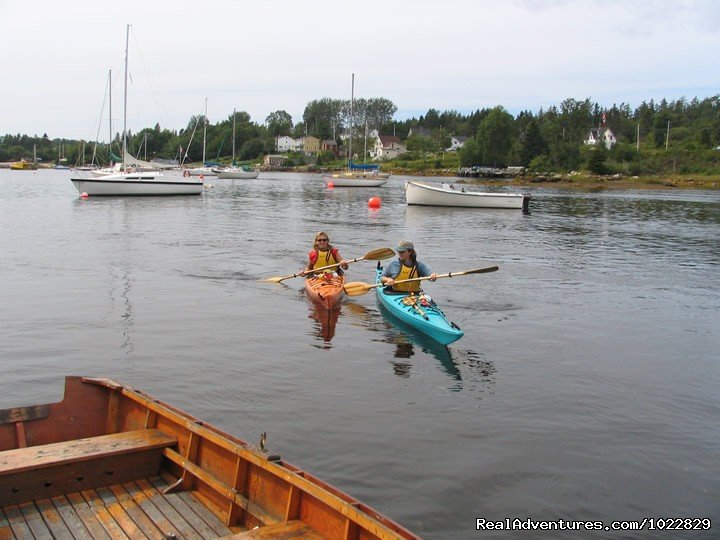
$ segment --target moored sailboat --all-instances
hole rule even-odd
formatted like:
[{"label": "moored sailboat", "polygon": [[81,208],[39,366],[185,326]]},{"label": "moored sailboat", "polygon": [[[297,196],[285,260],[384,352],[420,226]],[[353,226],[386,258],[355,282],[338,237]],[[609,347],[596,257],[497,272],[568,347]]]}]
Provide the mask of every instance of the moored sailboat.
[{"label": "moored sailboat", "polygon": [[322,177],[327,186],[340,187],[379,187],[387,183],[389,177],[389,173],[380,173],[379,169],[379,165],[373,164],[364,165],[353,164],[352,158],[353,118],[354,90],[354,74],[353,72],[351,86],[350,123],[348,166],[346,170],[338,173],[327,174]]},{"label": "moored sailboat", "polygon": [[144,161],[132,158],[127,149],[127,92],[129,35],[130,25],[127,25],[126,34],[125,66],[124,105],[123,145],[123,161],[110,172],[97,177],[87,176],[75,176],[70,179],[80,194],[104,196],[145,195],[195,195],[203,192],[203,180],[180,175],[168,174],[154,167],[150,170],[142,170],[147,168]]}]

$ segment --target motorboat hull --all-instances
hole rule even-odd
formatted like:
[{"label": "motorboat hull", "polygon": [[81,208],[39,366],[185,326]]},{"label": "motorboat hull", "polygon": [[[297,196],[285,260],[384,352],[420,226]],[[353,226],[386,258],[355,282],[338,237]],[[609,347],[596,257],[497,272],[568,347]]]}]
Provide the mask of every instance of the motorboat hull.
[{"label": "motorboat hull", "polygon": [[406,201],[408,205],[440,206],[455,207],[482,208],[515,209],[525,209],[530,199],[529,195],[514,193],[490,192],[472,192],[432,186],[416,182],[406,181],[405,186]]}]

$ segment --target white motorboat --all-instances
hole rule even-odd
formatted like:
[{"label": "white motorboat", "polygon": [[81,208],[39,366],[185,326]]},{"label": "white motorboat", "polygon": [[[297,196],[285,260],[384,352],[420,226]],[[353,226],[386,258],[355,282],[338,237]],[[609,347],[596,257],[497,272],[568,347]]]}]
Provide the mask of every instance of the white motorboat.
[{"label": "white motorboat", "polygon": [[405,181],[405,187],[406,201],[408,205],[442,206],[455,207],[489,208],[522,209],[526,212],[531,196],[518,193],[490,192],[476,192],[466,191],[465,188],[457,189],[451,184],[442,187],[438,187],[411,181]]},{"label": "white motorboat", "polygon": [[79,193],[92,196],[153,195],[194,195],[202,193],[204,187],[202,178],[194,178],[189,174],[166,174],[156,168],[152,170],[143,170],[145,165],[151,165],[150,162],[145,162],[132,157],[127,150],[127,96],[129,24],[126,33],[125,72],[125,101],[123,136],[123,163],[118,165],[106,174],[95,177],[91,175],[71,177],[71,181]]}]

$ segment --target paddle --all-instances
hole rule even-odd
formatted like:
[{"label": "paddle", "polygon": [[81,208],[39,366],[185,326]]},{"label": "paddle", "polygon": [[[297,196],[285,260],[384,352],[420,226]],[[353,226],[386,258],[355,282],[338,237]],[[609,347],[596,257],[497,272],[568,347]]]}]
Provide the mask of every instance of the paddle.
[{"label": "paddle", "polygon": [[[351,260],[346,261],[348,264],[362,260],[373,260],[371,261],[385,260],[393,257],[395,253],[391,248],[379,248],[368,252],[364,255]],[[304,275],[300,272],[291,275],[279,277],[273,277],[265,279],[264,281],[275,283],[279,283],[285,280]],[[333,268],[337,268],[341,264],[337,263],[335,264],[313,269],[309,273],[315,273]]]},{"label": "paddle", "polygon": [[[345,284],[344,289],[348,296],[358,296],[366,294],[369,290],[378,287],[385,285],[380,283],[374,284],[369,284],[361,282],[352,282]],[[459,272],[452,272],[445,274],[438,275],[437,278],[445,278],[463,275],[493,272],[499,269],[496,265],[491,267],[487,267]],[[395,281],[396,284],[406,283],[431,279],[429,276],[424,277]]]}]

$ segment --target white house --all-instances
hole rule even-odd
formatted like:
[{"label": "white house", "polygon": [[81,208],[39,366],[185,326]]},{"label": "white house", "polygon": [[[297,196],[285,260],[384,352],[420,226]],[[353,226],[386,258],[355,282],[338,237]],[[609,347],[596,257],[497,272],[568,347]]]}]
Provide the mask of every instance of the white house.
[{"label": "white house", "polygon": [[617,140],[612,131],[608,128],[603,127],[601,128],[591,128],[588,137],[584,142],[584,144],[589,145],[594,145],[601,141],[605,144],[605,146],[608,150],[612,148],[612,146],[616,144]]},{"label": "white house", "polygon": [[276,151],[281,152],[286,152],[295,150],[297,148],[297,144],[295,140],[291,137],[287,136],[276,136]]},{"label": "white house", "polygon": [[407,152],[406,148],[399,137],[395,136],[379,135],[376,137],[373,153],[373,160],[383,160],[392,159]]},{"label": "white house", "polygon": [[463,147],[468,138],[467,136],[451,136],[451,146],[445,150],[449,151],[456,151]]}]

